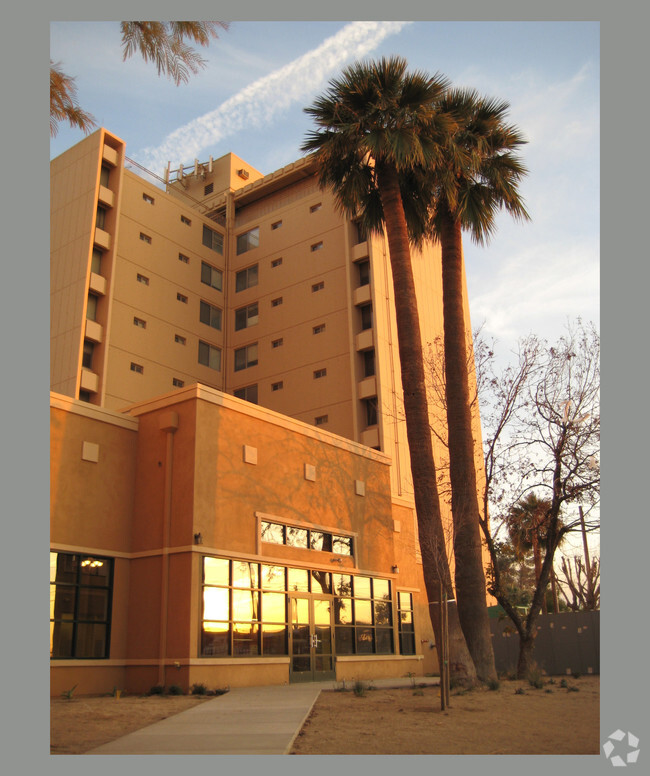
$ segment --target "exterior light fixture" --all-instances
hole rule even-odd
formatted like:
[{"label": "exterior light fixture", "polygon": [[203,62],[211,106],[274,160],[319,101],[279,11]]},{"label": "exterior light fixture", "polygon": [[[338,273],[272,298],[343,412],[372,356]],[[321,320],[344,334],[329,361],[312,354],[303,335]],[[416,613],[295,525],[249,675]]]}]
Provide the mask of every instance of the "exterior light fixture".
[{"label": "exterior light fixture", "polygon": [[394,565],[391,567],[393,573],[398,574],[399,572],[399,567],[398,565]]},{"label": "exterior light fixture", "polygon": [[201,533],[200,532],[194,534],[194,538],[195,544],[200,545],[203,543],[203,538]]}]

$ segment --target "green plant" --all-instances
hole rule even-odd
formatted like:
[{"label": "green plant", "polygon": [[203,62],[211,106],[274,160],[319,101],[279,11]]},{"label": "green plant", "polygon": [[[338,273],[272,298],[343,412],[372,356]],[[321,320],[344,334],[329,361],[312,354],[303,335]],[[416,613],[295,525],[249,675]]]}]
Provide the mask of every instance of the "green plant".
[{"label": "green plant", "polygon": [[549,688],[546,688],[545,691],[545,693],[549,693],[549,694],[553,692],[553,690]]},{"label": "green plant", "polygon": [[207,688],[205,684],[201,683],[193,683],[191,690],[191,695],[207,695]]},{"label": "green plant", "polygon": [[568,686],[567,680],[566,679],[562,679],[560,682],[560,687],[563,688],[567,688]]},{"label": "green plant", "polygon": [[566,687],[568,692],[578,692],[581,690],[577,687],[573,686]]},{"label": "green plant", "polygon": [[70,700],[74,697],[73,696],[74,691],[78,685],[76,684],[71,688],[62,692],[61,694],[65,699]]},{"label": "green plant", "polygon": [[542,672],[538,665],[533,662],[528,669],[526,674],[526,678],[529,684],[537,689],[541,689],[543,687],[544,683],[542,676]]},{"label": "green plant", "polygon": [[168,694],[171,695],[175,696],[179,696],[184,694],[183,689],[178,685],[173,684],[175,685],[170,685],[168,689]]},{"label": "green plant", "polygon": [[230,688],[231,687],[227,686],[223,688],[216,688],[213,692],[212,690],[212,694],[219,696],[225,694],[229,692]]},{"label": "green plant", "polygon": [[415,696],[422,696],[424,695],[424,691],[421,689],[415,689],[412,694]]},{"label": "green plant", "polygon": [[554,679],[552,678],[550,678],[547,683],[551,685],[555,685],[556,683]]},{"label": "green plant", "polygon": [[354,694],[358,697],[364,697],[366,692],[367,688],[366,683],[360,680],[355,680],[353,690]]},{"label": "green plant", "polygon": [[487,681],[487,686],[490,691],[495,691],[499,690],[500,686],[500,683],[498,679],[491,679]]},{"label": "green plant", "polygon": [[578,679],[581,677],[581,673],[577,671],[572,672],[572,676],[574,679]]},{"label": "green plant", "polygon": [[518,687],[520,688],[515,689],[515,694],[522,695],[526,694],[525,693],[524,689],[522,687]]},{"label": "green plant", "polygon": [[165,687],[162,685],[158,684],[151,687],[149,691],[149,695],[163,695],[165,691]]},{"label": "green plant", "polygon": [[415,687],[415,673],[413,672],[408,672],[406,675],[410,678],[412,687]]}]

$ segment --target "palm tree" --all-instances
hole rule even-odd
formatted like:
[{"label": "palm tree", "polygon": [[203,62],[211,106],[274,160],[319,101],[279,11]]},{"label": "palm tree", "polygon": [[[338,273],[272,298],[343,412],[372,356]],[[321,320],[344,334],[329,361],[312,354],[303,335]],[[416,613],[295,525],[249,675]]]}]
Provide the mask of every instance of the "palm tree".
[{"label": "palm tree", "polygon": [[[206,63],[188,43],[186,39],[205,47],[210,44],[210,38],[218,38],[218,28],[228,30],[228,22],[199,21],[183,22],[126,22],[121,22],[123,61],[139,51],[145,62],[154,61],[159,73],[168,76],[177,85],[189,81],[189,72],[196,74]],[[81,110],[76,100],[75,79],[68,76],[61,70],[61,64],[50,61],[50,135],[57,136],[59,121],[67,121],[71,127],[81,128],[86,134],[96,125],[93,116]]]},{"label": "palm tree", "polygon": [[[437,645],[442,643],[439,621],[442,585],[449,597],[453,597],[450,571],[446,555],[430,429],[419,321],[409,244],[409,230],[422,212],[417,199],[404,198],[402,189],[409,184],[407,172],[416,165],[429,166],[436,163],[443,138],[450,128],[449,119],[435,108],[448,86],[447,79],[437,74],[432,78],[420,72],[408,73],[405,59],[392,57],[373,63],[357,63],[344,70],[340,78],[331,80],[327,91],[304,111],[314,119],[318,129],[308,133],[301,150],[314,153],[319,165],[319,180],[323,189],[332,187],[339,209],[353,218],[358,215],[365,232],[386,232],[394,287],[395,307],[407,434],[425,582]],[[473,682],[476,674],[453,607],[450,611],[449,633],[455,671]]]},{"label": "palm tree", "polygon": [[437,109],[453,114],[456,124],[454,131],[449,135],[442,159],[429,175],[431,201],[434,205],[432,227],[442,249],[444,343],[450,472],[454,534],[455,580],[460,622],[479,677],[485,680],[496,675],[485,597],[486,584],[479,521],[476,475],[476,456],[472,428],[468,371],[468,336],[464,316],[462,231],[467,230],[478,244],[485,243],[494,231],[496,214],[502,208],[518,219],[529,219],[516,185],[527,172],[515,152],[525,141],[517,129],[505,123],[509,103],[480,97],[474,90],[453,89],[446,92]]}]

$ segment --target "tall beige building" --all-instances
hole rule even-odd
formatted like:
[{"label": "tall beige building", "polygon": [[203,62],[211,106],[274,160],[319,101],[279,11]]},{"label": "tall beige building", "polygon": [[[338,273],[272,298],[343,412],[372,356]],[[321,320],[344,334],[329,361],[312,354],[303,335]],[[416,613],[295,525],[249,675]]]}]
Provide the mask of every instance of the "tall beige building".
[{"label": "tall beige building", "polygon": [[[401,398],[400,370],[387,242],[382,237],[365,238],[354,223],[336,211],[332,194],[319,189],[314,163],[305,158],[265,176],[232,154],[165,173],[165,184],[126,160],[124,141],[102,128],[51,162],[51,390],[109,409],[118,409],[198,382],[387,453],[391,458],[393,495],[409,497],[412,491]],[[440,252],[430,246],[413,258],[424,346],[443,335]]]}]

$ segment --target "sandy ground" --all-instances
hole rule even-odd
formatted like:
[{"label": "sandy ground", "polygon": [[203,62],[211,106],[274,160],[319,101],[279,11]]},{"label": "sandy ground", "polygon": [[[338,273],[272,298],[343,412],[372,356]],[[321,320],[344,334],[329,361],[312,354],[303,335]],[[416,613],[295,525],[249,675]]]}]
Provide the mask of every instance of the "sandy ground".
[{"label": "sandy ground", "polygon": [[[452,691],[449,710],[441,712],[438,687],[410,688],[394,690],[369,690],[360,698],[351,691],[323,691],[294,744],[291,754],[301,755],[320,754],[599,754],[599,678],[589,676],[565,681],[577,692],[560,686],[561,679],[548,680],[542,689],[535,689],[526,682],[504,680],[496,692],[482,688],[463,693]],[[127,696],[119,699],[104,696],[50,700],[51,754],[79,754],[208,700],[206,696]],[[514,692],[522,687],[524,694]]]},{"label": "sandy ground", "polygon": [[93,696],[68,699],[50,699],[50,754],[81,754],[136,730],[188,709],[208,699],[208,696],[126,696],[118,699],[111,696]]},{"label": "sandy ground", "polygon": [[[322,691],[290,754],[302,755],[341,754],[369,755],[426,754],[599,754],[599,678],[590,676],[578,679],[568,678],[567,683],[573,690],[561,687],[559,677],[539,690],[522,681],[503,681],[498,690],[477,689],[461,694],[452,692],[448,709],[441,712],[439,687],[390,690],[368,690],[362,698],[352,692]],[[517,688],[523,688],[524,694],[515,694]]]}]

